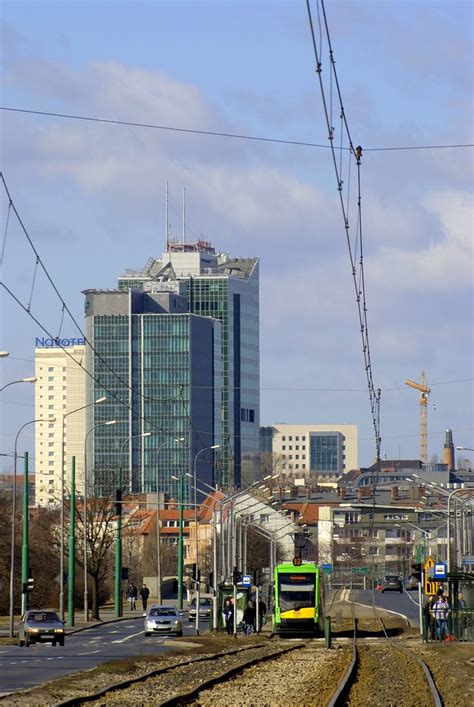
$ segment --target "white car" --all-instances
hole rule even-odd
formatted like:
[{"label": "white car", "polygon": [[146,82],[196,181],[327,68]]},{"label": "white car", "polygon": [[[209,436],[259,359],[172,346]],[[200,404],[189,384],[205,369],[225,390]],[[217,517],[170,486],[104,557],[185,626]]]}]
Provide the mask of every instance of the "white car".
[{"label": "white car", "polygon": [[148,611],[144,623],[144,633],[146,637],[156,634],[162,634],[171,633],[179,636],[183,636],[183,627],[177,611],[174,607],[161,605],[152,605]]}]

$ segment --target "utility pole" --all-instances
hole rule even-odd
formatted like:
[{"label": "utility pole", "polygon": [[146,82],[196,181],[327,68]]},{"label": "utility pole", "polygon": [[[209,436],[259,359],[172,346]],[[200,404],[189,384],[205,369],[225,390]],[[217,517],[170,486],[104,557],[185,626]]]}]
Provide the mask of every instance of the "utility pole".
[{"label": "utility pole", "polygon": [[22,584],[22,601],[21,614],[23,616],[28,607],[28,590],[29,568],[29,551],[28,536],[29,532],[28,519],[28,452],[24,452],[24,473],[23,496],[23,529],[22,552],[21,580]]},{"label": "utility pole", "polygon": [[70,519],[69,542],[69,561],[68,584],[68,626],[74,626],[75,616],[74,617],[75,603],[75,464],[76,460],[74,455],[72,458],[71,480],[70,503]]},{"label": "utility pole", "polygon": [[[115,541],[115,575],[114,588],[115,610],[115,615],[120,618],[123,614],[122,606],[121,587],[122,563],[122,491],[121,488],[116,490],[115,495],[115,513],[117,520],[117,529]],[[121,479],[119,483],[123,483]]]},{"label": "utility pole", "polygon": [[178,609],[182,611],[183,605],[183,548],[183,524],[184,514],[183,507],[184,485],[184,475],[180,473],[179,480],[179,492],[178,496],[179,512],[179,524],[178,547],[178,565],[177,569],[178,581]]}]

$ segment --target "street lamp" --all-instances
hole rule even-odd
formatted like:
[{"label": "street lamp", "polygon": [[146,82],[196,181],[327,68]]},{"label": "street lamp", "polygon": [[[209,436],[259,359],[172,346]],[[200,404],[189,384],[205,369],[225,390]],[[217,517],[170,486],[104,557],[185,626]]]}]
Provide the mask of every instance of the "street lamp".
[{"label": "street lamp", "polygon": [[14,453],[14,468],[13,489],[12,508],[11,531],[11,552],[10,575],[10,604],[9,627],[9,636],[12,638],[14,634],[14,582],[15,560],[16,517],[16,491],[17,469],[17,457],[18,459],[17,449],[18,439],[21,432],[26,426],[39,422],[55,422],[55,417],[45,419],[41,418],[32,420],[24,424],[18,431],[15,438]]},{"label": "street lamp", "polygon": [[97,423],[92,427],[90,428],[86,434],[84,444],[84,482],[83,505],[83,546],[84,582],[84,621],[88,623],[88,584],[87,580],[88,570],[87,545],[87,499],[88,501],[87,486],[88,482],[87,475],[87,440],[90,433],[98,427],[102,425],[109,426],[116,424],[116,419]]},{"label": "street lamp", "polygon": [[[181,442],[185,441],[185,438],[181,437],[182,438],[173,438],[165,440],[158,448],[157,453],[156,476],[157,511],[156,512],[156,541],[157,549],[156,547],[157,570],[157,600],[158,604],[161,604],[161,563],[160,540],[160,522],[159,513],[160,509],[159,494],[159,467],[158,460],[161,449],[170,441]],[[182,504],[179,508],[182,509]]]},{"label": "street lamp", "polygon": [[[115,496],[116,506],[115,511],[117,519],[117,524],[115,544],[115,568],[114,591],[115,615],[120,618],[123,613],[122,608],[121,591],[122,569],[122,509],[123,471],[123,459],[125,446],[130,440],[140,437],[144,438],[151,436],[151,432],[145,432],[129,436],[122,442],[119,455],[120,460],[118,489],[116,489]],[[130,477],[129,489],[131,490],[132,482]]]},{"label": "street lamp", "polygon": [[196,568],[198,568],[198,521],[197,498],[197,460],[200,455],[205,452],[209,450],[220,449],[220,444],[209,446],[198,451],[195,456],[194,463],[194,471],[193,475],[194,483],[194,493],[195,519],[194,517],[195,525],[195,537],[196,545],[195,550]]},{"label": "street lamp", "polygon": [[198,553],[199,549],[198,526],[197,490],[197,458],[203,453],[209,450],[220,449],[220,444],[209,446],[198,451],[195,456],[194,463],[194,505],[195,543],[196,584],[196,624],[195,635],[199,635],[199,618],[200,596],[200,581],[199,560]]},{"label": "street lamp", "polygon": [[61,499],[60,522],[60,618],[64,622],[64,536],[65,516],[64,512],[65,488],[65,422],[67,417],[72,414],[78,412],[96,404],[100,404],[108,399],[105,395],[92,402],[62,415],[62,430],[61,453]]},{"label": "street lamp", "polygon": [[33,376],[34,377],[28,377],[9,382],[2,387],[0,388],[0,392],[12,385],[19,383],[35,383],[37,380],[37,378]]}]

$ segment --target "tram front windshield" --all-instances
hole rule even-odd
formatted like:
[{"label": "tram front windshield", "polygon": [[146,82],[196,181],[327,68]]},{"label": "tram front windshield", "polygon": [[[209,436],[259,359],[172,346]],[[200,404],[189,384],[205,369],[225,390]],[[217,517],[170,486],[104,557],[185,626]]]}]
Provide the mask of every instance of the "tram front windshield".
[{"label": "tram front windshield", "polygon": [[278,575],[278,593],[280,610],[283,611],[297,610],[308,607],[314,607],[315,603],[315,579],[313,575],[301,574]]}]

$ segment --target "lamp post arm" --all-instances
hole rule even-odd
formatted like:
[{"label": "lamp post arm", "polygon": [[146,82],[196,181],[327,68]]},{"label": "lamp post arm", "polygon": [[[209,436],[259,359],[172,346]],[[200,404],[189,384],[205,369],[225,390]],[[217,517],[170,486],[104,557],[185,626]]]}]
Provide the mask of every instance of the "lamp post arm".
[{"label": "lamp post arm", "polygon": [[447,570],[449,574],[451,571],[452,558],[451,555],[451,501],[454,496],[459,493],[466,493],[474,494],[474,491],[471,489],[466,489],[462,488],[460,489],[456,489],[451,492],[448,497],[448,502],[447,507],[448,511],[447,530]]},{"label": "lamp post arm", "polygon": [[18,440],[21,432],[26,427],[37,422],[55,421],[55,417],[47,419],[41,418],[32,420],[23,424],[19,429],[15,437],[14,450],[14,467],[13,490],[12,506],[11,529],[11,547],[10,570],[10,596],[9,619],[9,636],[13,639],[14,631],[14,587],[15,571],[16,529],[16,507],[17,485],[17,480]]}]

